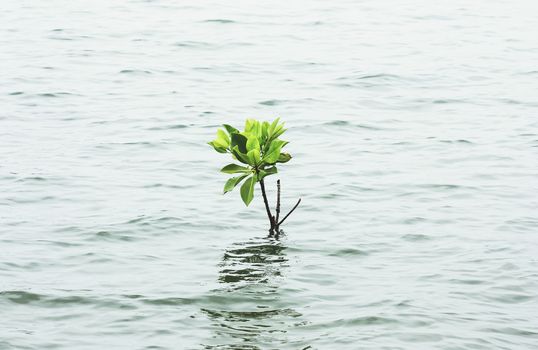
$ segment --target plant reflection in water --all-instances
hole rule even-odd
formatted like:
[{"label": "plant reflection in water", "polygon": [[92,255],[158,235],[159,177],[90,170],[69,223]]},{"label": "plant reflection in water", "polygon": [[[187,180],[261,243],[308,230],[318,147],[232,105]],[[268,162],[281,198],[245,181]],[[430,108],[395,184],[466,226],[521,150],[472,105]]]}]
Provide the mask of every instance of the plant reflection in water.
[{"label": "plant reflection in water", "polygon": [[283,272],[288,265],[288,259],[285,253],[286,248],[282,241],[266,238],[256,238],[248,241],[234,244],[225,251],[220,266],[218,281],[222,284],[222,288],[213,291],[211,309],[206,307],[202,310],[212,321],[213,336],[211,341],[212,345],[206,345],[205,349],[281,349],[290,344],[287,335],[289,328],[302,324],[300,314],[293,310],[291,302],[287,301],[282,292],[280,286],[284,279]]}]

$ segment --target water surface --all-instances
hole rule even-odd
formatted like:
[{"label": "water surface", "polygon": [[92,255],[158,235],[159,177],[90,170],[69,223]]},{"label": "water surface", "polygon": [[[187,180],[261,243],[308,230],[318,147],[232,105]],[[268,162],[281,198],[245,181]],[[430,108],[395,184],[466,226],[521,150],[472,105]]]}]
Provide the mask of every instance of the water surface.
[{"label": "water surface", "polygon": [[[6,1],[0,16],[0,161],[0,349],[489,349],[536,349],[538,345],[538,217],[538,156],[538,54],[536,6],[533,1],[305,1],[250,2],[182,1]],[[226,176],[217,172],[228,160],[205,145],[223,121],[238,126],[248,117],[270,119],[280,115],[288,124],[289,151],[295,158],[281,168],[284,210],[291,207],[299,196],[304,201],[285,226],[286,235],[279,242],[266,238],[266,218],[259,192],[250,208],[244,208],[237,192],[221,196]],[[274,199],[274,181],[268,182]]]}]

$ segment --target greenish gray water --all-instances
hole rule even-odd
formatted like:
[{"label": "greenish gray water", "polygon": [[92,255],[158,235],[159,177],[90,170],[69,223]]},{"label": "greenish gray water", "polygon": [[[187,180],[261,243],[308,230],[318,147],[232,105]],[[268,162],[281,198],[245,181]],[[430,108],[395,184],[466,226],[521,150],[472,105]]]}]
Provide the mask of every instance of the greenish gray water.
[{"label": "greenish gray water", "polygon": [[[219,3],[214,1],[94,1],[83,3],[57,0],[5,2],[0,17],[0,104],[0,349],[534,349],[538,348],[538,246],[537,242],[538,50],[535,2],[320,1]],[[286,234],[280,242],[265,238],[267,224],[259,192],[250,208],[243,207],[238,194],[220,195],[226,177],[217,170],[228,161],[205,144],[220,123],[240,124],[247,116],[269,119],[280,115],[288,124],[289,151],[296,157],[281,169],[285,210],[300,196],[304,201],[285,226]]]}]

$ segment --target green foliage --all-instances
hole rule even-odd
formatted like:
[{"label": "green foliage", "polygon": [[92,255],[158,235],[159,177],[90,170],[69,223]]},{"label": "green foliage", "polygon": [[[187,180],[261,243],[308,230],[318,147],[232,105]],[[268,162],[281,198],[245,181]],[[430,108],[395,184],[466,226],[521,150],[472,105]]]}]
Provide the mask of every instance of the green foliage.
[{"label": "green foliage", "polygon": [[255,178],[256,177],[252,176],[245,181],[241,187],[240,191],[241,197],[244,203],[248,206],[252,200],[254,195],[254,186],[256,182]]},{"label": "green foliage", "polygon": [[219,153],[229,153],[233,159],[244,165],[232,164],[227,165],[220,171],[229,174],[242,174],[239,176],[233,177],[228,180],[224,187],[224,193],[230,192],[246,178],[240,190],[241,197],[244,203],[248,206],[254,197],[254,190],[255,184],[265,178],[278,172],[276,165],[278,163],[286,163],[293,157],[288,153],[283,153],[282,149],[289,143],[278,138],[285,132],[284,123],[280,123],[279,118],[270,123],[266,121],[262,122],[252,119],[246,119],[243,132],[229,125],[223,124],[224,128],[217,131],[216,139],[208,143]]},{"label": "green foliage", "polygon": [[250,172],[249,168],[241,166],[234,164],[228,164],[228,165],[222,168],[221,171],[222,172],[230,174],[239,173],[248,173]]},{"label": "green foliage", "polygon": [[225,184],[224,189],[224,194],[228,192],[233,190],[242,180],[248,176],[248,174],[246,174],[244,175],[230,178]]}]

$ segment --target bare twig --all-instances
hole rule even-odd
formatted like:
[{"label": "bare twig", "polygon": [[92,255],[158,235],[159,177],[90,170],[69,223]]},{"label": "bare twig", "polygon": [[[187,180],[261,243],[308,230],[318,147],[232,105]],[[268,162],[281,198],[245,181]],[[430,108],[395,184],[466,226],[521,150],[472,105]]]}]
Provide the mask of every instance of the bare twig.
[{"label": "bare twig", "polygon": [[[275,222],[277,223],[279,222],[280,210],[280,198],[281,190],[280,179],[278,179],[277,182],[277,194],[276,213],[276,218]],[[278,224],[277,225],[278,227]]]},{"label": "bare twig", "polygon": [[301,199],[298,200],[298,201],[288,214],[279,222],[276,225],[276,227],[279,227],[293,212],[299,205],[301,201]]}]

